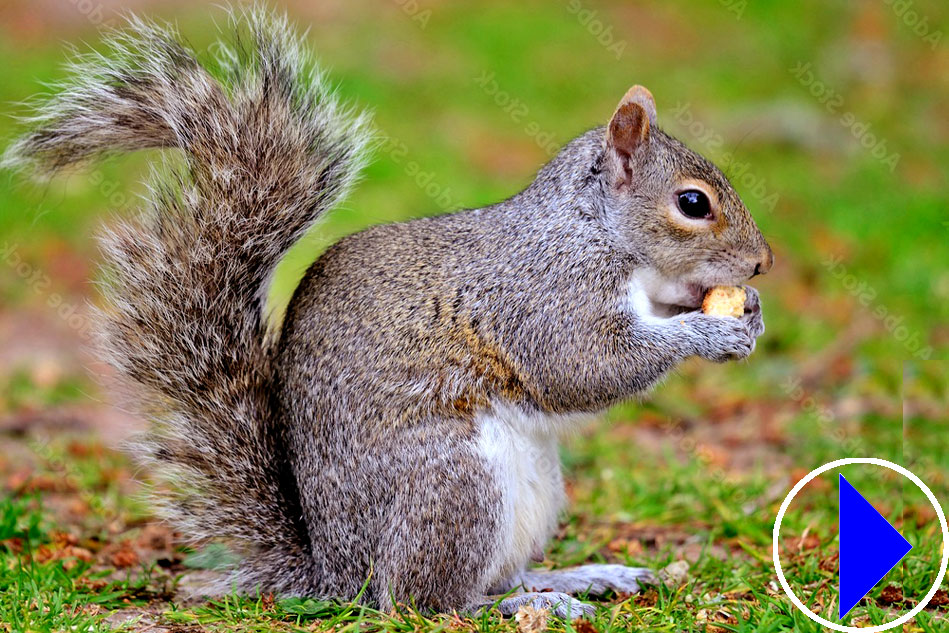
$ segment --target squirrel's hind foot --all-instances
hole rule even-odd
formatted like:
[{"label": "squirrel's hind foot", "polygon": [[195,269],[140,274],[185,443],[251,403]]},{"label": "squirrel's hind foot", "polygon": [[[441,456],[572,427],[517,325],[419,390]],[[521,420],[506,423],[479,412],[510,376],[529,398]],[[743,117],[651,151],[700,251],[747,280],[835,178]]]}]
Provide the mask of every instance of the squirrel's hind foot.
[{"label": "squirrel's hind foot", "polygon": [[545,570],[525,571],[519,578],[519,584],[529,591],[541,588],[572,594],[587,594],[595,596],[603,595],[608,591],[627,594],[638,593],[643,584],[656,584],[658,580],[651,570],[645,568],[631,567],[615,564],[590,564],[561,570]]},{"label": "squirrel's hind foot", "polygon": [[543,609],[548,610],[556,616],[571,620],[582,617],[592,617],[595,612],[595,607],[576,599],[565,593],[552,591],[540,591],[515,594],[501,599],[487,597],[480,606],[480,610],[485,610],[496,606],[502,615],[509,616],[515,615],[523,606],[529,606],[535,609]]}]

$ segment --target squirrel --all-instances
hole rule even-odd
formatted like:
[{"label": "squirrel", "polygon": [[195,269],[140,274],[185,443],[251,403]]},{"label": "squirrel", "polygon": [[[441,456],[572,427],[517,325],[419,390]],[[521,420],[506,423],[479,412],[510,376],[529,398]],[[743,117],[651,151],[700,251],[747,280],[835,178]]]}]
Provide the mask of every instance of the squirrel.
[{"label": "squirrel", "polygon": [[558,449],[559,438],[613,403],[641,395],[684,359],[698,357],[717,362],[747,358],[764,329],[758,294],[750,286],[741,318],[708,316],[698,310],[708,287],[739,284],[772,268],[773,253],[744,204],[719,168],[658,128],[654,97],[638,84],[625,93],[610,120],[570,141],[520,193],[494,205],[370,228],[337,241],[307,269],[278,327],[270,323],[266,297],[272,273],[286,251],[350,190],[375,140],[367,116],[341,102],[285,15],[255,7],[231,16],[236,35],[213,49],[214,63],[202,62],[171,26],[133,18],[125,29],[107,34],[108,52],[80,56],[70,67],[69,79],[38,108],[30,130],[9,148],[4,163],[45,176],[108,152],[171,148],[178,159],[154,176],[140,217],[122,219],[102,236],[106,290],[97,316],[103,353],[133,388],[149,427],[135,451],[159,480],[173,483],[157,509],[191,540],[226,539],[241,556],[220,588],[365,601],[385,610],[405,601],[436,612],[494,606],[507,615],[526,604],[571,617],[593,612],[576,593],[635,592],[654,578],[649,569],[593,564],[562,570],[531,569],[555,531],[565,499]]}]

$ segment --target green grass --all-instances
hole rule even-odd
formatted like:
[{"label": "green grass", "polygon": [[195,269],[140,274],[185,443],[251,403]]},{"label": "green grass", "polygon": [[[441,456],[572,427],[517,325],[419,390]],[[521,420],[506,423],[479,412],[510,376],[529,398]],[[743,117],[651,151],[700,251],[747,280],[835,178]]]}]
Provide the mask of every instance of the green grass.
[{"label": "green grass", "polygon": [[[755,475],[730,481],[713,476],[701,459],[680,460],[671,455],[637,456],[600,430],[570,445],[566,460],[572,476],[574,502],[559,538],[548,551],[548,560],[560,565],[609,561],[661,569],[684,556],[692,560],[685,583],[648,588],[643,596],[617,597],[601,602],[593,623],[598,630],[702,630],[709,618],[727,631],[819,631],[775,589],[770,547],[771,529],[777,504],[766,477]],[[360,629],[395,631],[456,629],[485,631],[513,630],[515,624],[492,613],[477,615],[431,615],[404,605],[391,614],[358,605],[309,600],[275,600],[269,596],[229,596],[194,604],[170,600],[178,576],[213,565],[183,558],[186,564],[170,574],[149,561],[120,572],[103,565],[64,560],[35,561],[36,552],[57,547],[59,526],[44,508],[44,498],[52,492],[12,496],[0,504],[0,597],[0,619],[12,630],[105,630],[101,619],[114,609],[147,613],[167,624],[242,631]],[[818,534],[820,543],[781,558],[794,589],[826,587],[819,596],[825,617],[834,620],[827,608],[835,591],[836,569],[817,566],[836,551],[833,532],[836,490],[829,486],[803,492],[784,522],[784,542],[789,549],[806,528]],[[80,546],[90,541],[104,545],[116,537],[105,524],[120,521],[133,534],[143,508],[111,488],[109,471],[122,458],[65,457],[76,441],[55,440],[42,452],[47,458],[35,477],[67,470],[74,486],[100,510],[85,527]],[[886,583],[901,586],[906,596],[920,597],[932,583],[939,539],[932,522],[919,526],[907,522],[900,530],[918,549],[871,594],[871,602],[855,611],[861,621],[881,622],[892,617],[875,602]],[[902,482],[876,479],[871,472],[852,469],[844,474],[863,492],[876,499]],[[944,626],[945,614],[926,612],[916,619],[916,631],[935,631]],[[837,457],[832,447],[806,446],[817,462]],[[921,503],[921,495],[905,489],[898,498],[908,507]],[[551,620],[552,630],[570,630],[570,623]],[[886,454],[884,446],[872,446],[876,454]],[[615,471],[606,476],[604,464]]]},{"label": "green grass", "polygon": [[[644,402],[624,404],[565,445],[563,455],[571,503],[559,536],[546,553],[549,566],[608,560],[660,569],[677,560],[690,560],[689,578],[630,597],[615,596],[601,602],[593,627],[604,630],[819,631],[774,585],[770,535],[776,511],[795,478],[832,459],[865,454],[910,465],[945,503],[949,496],[946,362],[949,340],[949,215],[944,183],[949,179],[944,42],[934,51],[886,3],[750,2],[739,17],[723,3],[675,1],[642,5],[583,1],[626,47],[618,61],[563,3],[424,3],[432,13],[424,29],[395,3],[332,3],[318,15],[301,2],[295,11],[346,97],[374,111],[377,126],[391,143],[377,154],[356,192],[289,255],[271,294],[278,313],[303,270],[330,242],[369,225],[491,203],[520,190],[548,157],[529,124],[559,144],[606,120],[624,91],[633,83],[648,85],[658,100],[660,124],[688,144],[723,163],[777,253],[777,266],[755,284],[761,292],[768,330],[750,361],[720,366],[690,361]],[[182,601],[175,588],[202,562],[180,548],[158,554],[146,547],[139,563],[117,569],[110,553],[117,542],[139,539],[152,524],[148,508],[136,500],[134,479],[146,477],[91,435],[48,433],[41,424],[20,434],[0,433],[0,492],[0,631],[107,630],[110,613],[131,613],[174,630],[511,630],[517,625],[492,613],[476,616],[423,614],[405,605],[392,615],[356,605],[232,596],[209,602]],[[14,312],[67,331],[53,304],[77,305],[94,294],[95,230],[112,212],[129,213],[136,203],[149,155],[115,159],[43,185],[25,184],[13,174],[0,172],[0,251],[13,245],[20,268],[0,260],[0,326]],[[879,599],[887,583],[918,599],[932,582],[939,539],[925,499],[913,487],[859,468],[842,472],[866,495],[881,502],[917,549],[850,617],[874,624],[892,617]],[[10,17],[0,28],[0,53],[7,60],[0,95],[4,114],[23,114],[20,102],[61,76],[62,42],[95,41],[96,35],[71,3],[63,3],[63,31]],[[834,472],[823,486],[808,486],[795,501],[783,524],[783,544],[813,533],[805,548],[781,556],[789,581],[831,620],[837,570],[832,564],[836,499]],[[0,420],[67,416],[101,398],[87,368],[69,366],[51,379],[37,361],[20,359],[0,368]],[[811,62],[817,78],[842,96],[842,106],[901,157],[893,171],[879,161],[788,71],[799,62]],[[208,46],[219,10],[203,5],[155,11],[176,20],[197,48]],[[476,84],[485,71],[527,111],[513,118]],[[949,31],[949,6],[933,2],[915,2],[933,30]],[[909,631],[945,630],[945,607],[921,613]],[[92,555],[88,562],[47,557],[64,551],[64,532]],[[710,142],[673,112],[682,104],[722,142]],[[11,116],[1,116],[0,143],[20,130]],[[409,171],[430,175],[439,195],[428,195]],[[777,198],[773,207],[754,190],[756,181]],[[904,420],[904,398],[924,404]],[[551,620],[551,630],[575,630],[574,624]]]}]

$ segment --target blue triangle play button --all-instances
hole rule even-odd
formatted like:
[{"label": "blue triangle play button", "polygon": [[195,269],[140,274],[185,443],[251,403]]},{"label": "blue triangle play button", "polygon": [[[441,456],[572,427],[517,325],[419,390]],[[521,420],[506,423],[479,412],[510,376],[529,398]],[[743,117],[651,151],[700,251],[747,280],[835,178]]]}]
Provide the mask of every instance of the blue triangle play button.
[{"label": "blue triangle play button", "polygon": [[838,619],[842,619],[913,547],[842,475],[839,475],[839,604]]}]

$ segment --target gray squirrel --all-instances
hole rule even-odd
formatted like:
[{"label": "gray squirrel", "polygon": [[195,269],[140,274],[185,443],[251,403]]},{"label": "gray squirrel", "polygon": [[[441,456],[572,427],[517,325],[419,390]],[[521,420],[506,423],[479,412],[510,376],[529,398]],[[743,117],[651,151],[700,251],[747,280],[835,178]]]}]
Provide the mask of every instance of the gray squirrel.
[{"label": "gray squirrel", "polygon": [[772,251],[721,170],[659,129],[653,95],[638,85],[626,92],[610,121],[571,140],[522,192],[491,206],[369,228],[333,244],[304,275],[278,328],[269,323],[265,297],[280,258],[351,188],[374,140],[366,117],[341,104],[285,17],[260,8],[234,15],[234,43],[216,47],[213,75],[171,28],[132,18],[128,29],[108,35],[109,53],[83,55],[71,66],[70,79],[38,109],[32,130],[10,148],[5,163],[45,175],[114,150],[171,149],[181,158],[153,177],[146,208],[139,218],[123,220],[104,235],[106,292],[98,317],[104,354],[133,388],[151,428],[136,450],[155,477],[175,484],[158,508],[190,539],[226,539],[242,557],[221,588],[318,597],[361,598],[384,609],[405,601],[432,610],[474,609],[495,603],[507,615],[528,603],[570,617],[592,612],[575,593],[634,592],[654,577],[647,569],[595,564],[564,570],[531,570],[553,532],[565,501],[557,440],[592,414],[647,390],[679,362],[694,355],[717,362],[748,357],[764,329],[757,293],[750,287],[741,318],[707,316],[697,309],[711,285],[738,285],[773,266]]}]

